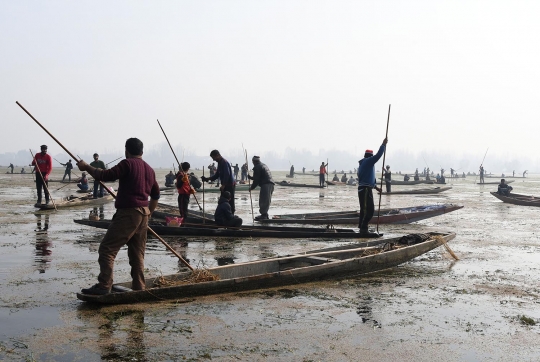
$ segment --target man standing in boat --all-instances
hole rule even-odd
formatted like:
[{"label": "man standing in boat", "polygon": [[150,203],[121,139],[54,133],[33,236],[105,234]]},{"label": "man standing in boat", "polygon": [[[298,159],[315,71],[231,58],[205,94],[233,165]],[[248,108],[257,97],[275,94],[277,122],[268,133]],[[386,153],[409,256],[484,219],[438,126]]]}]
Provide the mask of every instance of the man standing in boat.
[{"label": "man standing in boat", "polygon": [[324,161],[321,164],[319,174],[319,178],[320,186],[323,187],[324,187],[325,183],[325,176],[327,173],[326,166],[329,164],[325,164]]},{"label": "man standing in boat", "polygon": [[176,176],[176,185],[178,193],[178,204],[180,216],[183,218],[182,224],[185,223],[188,216],[188,208],[190,199],[190,195],[195,193],[195,191],[191,185],[189,181],[189,173],[190,165],[187,161],[180,164],[181,169]]},{"label": "man standing in boat", "polygon": [[235,164],[234,168],[233,166],[234,174],[235,181],[238,181],[238,176],[240,169],[238,165],[239,164]]},{"label": "man standing in boat", "polygon": [[35,154],[34,158],[30,166],[36,166],[40,172],[36,172],[36,187],[38,199],[35,205],[36,207],[40,207],[42,202],[42,188],[45,195],[46,204],[49,204],[49,198],[50,196],[48,192],[48,180],[49,176],[52,171],[52,160],[51,156],[46,153],[48,148],[45,144],[40,147],[42,153]]},{"label": "man standing in boat", "polygon": [[11,162],[10,165],[7,167],[11,169],[11,174],[13,174],[14,166]]},{"label": "man standing in boat", "polygon": [[382,174],[384,178],[386,187],[386,191],[387,193],[391,192],[391,176],[390,165],[388,165],[386,166],[386,170],[384,169],[382,170]]},{"label": "man standing in boat", "polygon": [[[93,194],[93,199],[97,199],[99,195],[100,198],[104,196],[104,191],[103,187],[99,182],[98,180],[94,179]],[[103,161],[99,160],[99,155],[95,152],[93,156],[94,160],[90,165],[94,168],[103,170],[107,169]],[[99,192],[98,194],[98,190],[99,188]]]},{"label": "man standing in boat", "polygon": [[290,175],[289,173],[290,178],[294,178],[294,165],[291,165],[290,170]]},{"label": "man standing in boat", "polygon": [[[126,244],[131,269],[132,285],[133,290],[145,290],[144,261],[149,217],[156,207],[160,196],[159,186],[156,180],[154,170],[142,159],[143,151],[143,144],[138,138],[129,138],[125,144],[125,159],[109,170],[94,167],[81,160],[77,165],[79,170],[88,172],[96,181],[112,181],[119,180],[119,186],[115,206],[117,210],[114,216],[105,236],[100,244],[98,251],[99,255],[98,261],[100,268],[100,273],[98,277],[98,283],[91,287],[82,290],[82,294],[103,295],[110,293],[113,282],[113,275],[114,261],[119,250]],[[151,200],[147,201],[150,195]]]},{"label": "man standing in boat", "polygon": [[275,182],[272,177],[271,171],[269,169],[266,164],[262,163],[259,156],[253,156],[252,161],[254,165],[253,172],[253,177],[249,176],[247,177],[254,181],[251,186],[251,190],[253,190],[258,186],[260,187],[259,200],[259,209],[260,215],[254,218],[256,220],[265,220],[269,219],[268,211],[271,204],[271,200],[274,189]]},{"label": "man standing in boat", "polygon": [[218,165],[214,175],[208,178],[203,176],[201,179],[204,182],[213,181],[219,178],[221,185],[220,189],[222,194],[227,190],[230,194],[229,203],[231,207],[231,211],[234,215],[235,211],[235,205],[234,201],[235,189],[236,182],[235,182],[230,163],[224,158],[220,154],[218,150],[211,151],[210,156]]},{"label": "man standing in boat", "polygon": [[376,186],[375,169],[375,163],[381,158],[384,153],[387,141],[385,137],[376,155],[373,155],[373,150],[366,150],[363,159],[359,161],[358,176],[358,195],[360,206],[359,228],[361,234],[369,234],[368,225],[374,213],[374,202],[372,189],[376,189],[379,193],[383,191]]},{"label": "man standing in boat", "polygon": [[73,166],[71,160],[71,158],[69,161],[64,164],[60,163],[63,166],[65,166],[65,172],[62,181],[64,181],[66,176],[68,176],[70,182],[71,180],[71,172],[73,168]]},{"label": "man standing in boat", "polygon": [[484,183],[484,169],[482,165],[481,165],[479,170],[480,176],[480,183]]}]

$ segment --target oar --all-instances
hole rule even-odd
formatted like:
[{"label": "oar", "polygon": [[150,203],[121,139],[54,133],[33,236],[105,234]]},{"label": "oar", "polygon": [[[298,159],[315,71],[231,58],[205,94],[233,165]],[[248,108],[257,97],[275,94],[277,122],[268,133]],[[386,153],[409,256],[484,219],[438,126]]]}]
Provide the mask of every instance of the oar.
[{"label": "oar", "polygon": [[[37,160],[36,160],[34,155],[31,149],[30,148],[30,152],[32,156],[33,160],[35,164],[35,167],[39,173],[40,176],[43,182],[44,190],[49,196],[50,200],[51,200],[56,211],[57,211],[57,208],[51,194],[48,189],[47,184],[38,166]],[[37,174],[36,176],[36,183],[37,181]]]},{"label": "oar", "polygon": [[[165,137],[176,160],[179,165],[179,172],[181,168],[181,165],[172,147],[164,130],[159,121],[160,120],[157,120],[158,124],[160,127]],[[200,211],[202,208],[199,203],[195,194],[193,194],[195,201],[196,201]]]},{"label": "oar", "polygon": [[[205,224],[205,192],[204,182],[202,182],[203,194],[203,211],[203,224]],[[202,170],[203,174],[203,179],[204,177],[204,171],[205,167],[203,164]]]},{"label": "oar", "polygon": [[107,166],[111,163],[112,163],[124,157],[125,156],[120,156],[122,157],[119,157],[116,159],[112,161],[109,161],[111,162],[104,164]]},{"label": "oar", "polygon": [[[378,217],[377,215],[377,233],[379,232],[379,228],[380,210],[382,194],[383,181],[383,177],[381,177],[381,191],[379,194]],[[387,121],[386,134],[385,139],[389,138],[388,137],[389,120],[390,116],[391,105],[389,105]],[[385,149],[383,155],[383,161],[382,168],[384,171],[385,161],[386,149],[386,145],[385,144]]]},{"label": "oar", "polygon": [[[482,167],[486,156],[489,149],[489,146],[486,151],[482,161],[481,165]],[[475,180],[474,184],[475,183],[476,185],[476,182],[478,175],[476,175]]]},{"label": "oar", "polygon": [[248,180],[249,190],[251,207],[252,219],[253,224],[254,222],[254,215],[252,198],[251,187],[249,176],[249,167],[247,155],[247,151],[248,150],[244,149],[243,143],[242,146],[244,150],[246,165],[248,165],[248,172],[247,170]]},{"label": "oar", "polygon": [[[61,147],[74,159],[77,163],[81,161],[80,159],[76,157],[66,148],[35,118],[17,101],[16,104],[28,115]],[[152,229],[148,225],[148,231],[164,244],[164,246],[176,256],[178,257],[181,262],[185,265],[192,271],[194,271],[194,268],[190,266],[188,262],[184,259]],[[116,200],[116,194],[107,187],[105,185],[101,180],[100,183]]]}]

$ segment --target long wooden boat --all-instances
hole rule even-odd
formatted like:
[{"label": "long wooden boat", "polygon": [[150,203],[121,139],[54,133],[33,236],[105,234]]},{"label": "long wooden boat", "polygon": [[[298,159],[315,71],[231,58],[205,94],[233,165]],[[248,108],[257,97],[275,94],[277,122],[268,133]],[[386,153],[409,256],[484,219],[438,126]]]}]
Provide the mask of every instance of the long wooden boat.
[{"label": "long wooden boat", "polygon": [[[258,221],[266,224],[293,224],[316,225],[357,225],[359,220],[359,211],[345,211],[343,212],[332,212],[316,213],[298,214],[274,215],[272,219],[264,220]],[[427,205],[415,207],[387,209],[381,209],[379,220],[379,224],[405,224],[414,222],[449,213],[463,208],[463,206],[452,204],[437,204],[435,205]],[[369,224],[376,224],[378,215],[376,212],[374,216],[371,220]]]},{"label": "long wooden boat", "polygon": [[393,191],[389,193],[385,192],[381,193],[384,195],[401,195],[422,194],[435,194],[443,192],[452,189],[452,187],[435,187],[437,188],[421,189],[413,190]]},{"label": "long wooden boat", "polygon": [[531,196],[511,193],[507,196],[501,195],[496,192],[490,192],[493,196],[506,203],[525,206],[531,206],[540,207],[540,198],[538,197]]},{"label": "long wooden boat", "polygon": [[[191,271],[155,278],[147,278],[145,291],[131,291],[131,281],[113,286],[113,291],[125,290],[122,292],[114,292],[99,296],[77,293],[77,298],[86,302],[106,304],[122,304],[184,298],[289,285],[313,281],[366,274],[388,269],[409,261],[434,249],[455,238],[455,233],[443,232],[431,232],[428,240],[410,246],[399,244],[400,237],[374,240],[367,243],[356,243],[338,247],[316,250],[300,255],[292,255],[237,264],[224,265],[206,269],[207,273],[217,276],[217,280],[189,284],[189,278],[194,276]],[[188,282],[181,282],[187,278]]]},{"label": "long wooden boat", "polygon": [[[432,184],[435,182],[431,180],[428,181],[424,180],[413,181],[415,180],[410,181],[396,180],[392,180],[391,183],[393,185],[408,185],[427,184]],[[381,178],[378,179],[381,180]]]},{"label": "long wooden boat", "polygon": [[[315,228],[275,227],[247,226],[239,228],[230,228],[218,227],[215,225],[208,225],[206,228],[201,225],[193,227],[174,227],[166,226],[164,222],[149,222],[149,226],[159,235],[164,236],[199,237],[232,237],[237,238],[241,237],[252,238],[262,237],[267,238],[280,238],[303,239],[307,238],[340,239],[351,239],[380,237],[381,235],[375,233],[365,234],[361,234],[352,229]],[[87,219],[73,220],[76,223],[103,229],[107,229],[113,220],[103,220],[95,221]]]},{"label": "long wooden boat", "polygon": [[327,184],[333,186],[347,186],[348,184],[346,182],[334,181],[326,181]]},{"label": "long wooden boat", "polygon": [[[62,208],[80,206],[88,206],[99,205],[115,200],[111,195],[107,194],[100,198],[94,199],[92,193],[89,193],[85,196],[76,196],[72,195],[65,197],[59,200],[55,200],[55,204],[57,208]],[[42,204],[39,208],[42,210],[50,210],[55,208],[51,201],[48,205]]]},{"label": "long wooden boat", "polygon": [[[158,203],[158,206],[154,212],[152,213],[152,217],[164,219],[172,216],[179,217],[179,211],[177,206],[169,205],[162,203]],[[215,224],[214,215],[209,213],[204,213],[198,210],[189,210],[188,214],[187,223],[203,223],[204,218],[204,223],[211,224]]]},{"label": "long wooden boat", "polygon": [[[479,185],[498,185],[500,184],[500,180],[499,182],[486,182],[481,183],[479,182],[475,184]],[[512,183],[515,181],[513,180],[508,180],[510,181],[505,181],[506,184]]]},{"label": "long wooden boat", "polygon": [[288,187],[293,187],[312,188],[324,188],[324,186],[315,185],[307,184],[298,184],[285,181],[282,181],[276,184],[276,185]]}]

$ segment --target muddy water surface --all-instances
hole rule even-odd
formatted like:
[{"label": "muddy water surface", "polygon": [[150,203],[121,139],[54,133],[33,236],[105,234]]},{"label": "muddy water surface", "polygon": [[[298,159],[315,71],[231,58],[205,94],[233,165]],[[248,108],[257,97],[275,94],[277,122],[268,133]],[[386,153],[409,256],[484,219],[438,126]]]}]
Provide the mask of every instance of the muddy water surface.
[{"label": "muddy water surface", "polygon": [[[2,175],[0,182],[0,360],[83,361],[243,360],[296,361],[388,361],[397,359],[423,361],[540,361],[540,323],[539,240],[540,209],[503,204],[488,193],[497,187],[474,185],[474,178],[449,182],[453,189],[439,195],[383,196],[382,207],[400,207],[452,202],[465,205],[460,211],[408,225],[382,225],[381,230],[387,236],[430,230],[448,230],[457,232],[457,238],[449,244],[461,259],[456,262],[441,248],[394,269],[366,276],[262,290],[148,304],[96,307],[82,303],[75,298],[76,291],[95,283],[97,272],[97,249],[104,232],[73,223],[73,219],[86,218],[92,208],[84,207],[37,213],[33,207],[36,197],[31,175]],[[168,242],[195,266],[203,267],[254,260],[350,242],[346,240],[311,240],[167,238]],[[307,211],[333,211],[358,209],[355,187],[335,186],[325,190],[276,187],[270,214]],[[147,276],[176,273],[181,266],[158,242],[150,239],[146,258]],[[517,180],[512,184],[515,192],[540,196],[540,176]],[[117,281],[129,281],[129,266],[126,251],[122,250],[117,258],[115,273]],[[237,192],[238,215],[249,223],[251,219],[249,193]],[[106,218],[113,216],[115,206],[111,203],[95,210]],[[217,194],[206,194],[205,209],[213,211],[217,202]],[[76,186],[71,184],[53,193],[57,198],[74,193]],[[295,181],[316,184],[317,176],[298,176]],[[174,204],[174,196],[164,194],[161,201]],[[168,170],[156,170],[161,181]],[[276,172],[276,180],[285,179],[284,172]],[[53,174],[53,179],[62,178],[59,170]],[[52,190],[64,185],[51,183]],[[254,193],[255,212],[258,199]]]}]

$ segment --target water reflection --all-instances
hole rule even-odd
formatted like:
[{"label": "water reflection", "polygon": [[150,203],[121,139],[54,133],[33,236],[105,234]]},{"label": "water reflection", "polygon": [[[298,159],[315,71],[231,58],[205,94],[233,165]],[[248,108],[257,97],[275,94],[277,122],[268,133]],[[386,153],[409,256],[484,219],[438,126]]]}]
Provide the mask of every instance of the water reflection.
[{"label": "water reflection", "polygon": [[49,264],[52,260],[52,242],[48,235],[49,223],[49,214],[35,214],[37,218],[36,222],[37,226],[35,230],[36,234],[34,235],[36,236],[34,265],[39,272],[44,274],[47,268],[48,270]]},{"label": "water reflection", "polygon": [[234,248],[234,243],[230,241],[217,240],[215,243],[215,247],[216,255],[214,259],[217,261],[217,265],[220,266],[231,264],[234,264],[234,260],[235,258],[233,254]]},{"label": "water reflection", "polygon": [[93,208],[93,212],[95,215],[99,215],[99,220],[104,220],[105,216],[104,215],[104,205],[100,205],[98,208],[97,206]]}]

